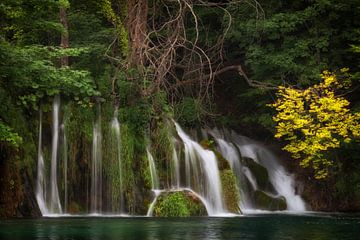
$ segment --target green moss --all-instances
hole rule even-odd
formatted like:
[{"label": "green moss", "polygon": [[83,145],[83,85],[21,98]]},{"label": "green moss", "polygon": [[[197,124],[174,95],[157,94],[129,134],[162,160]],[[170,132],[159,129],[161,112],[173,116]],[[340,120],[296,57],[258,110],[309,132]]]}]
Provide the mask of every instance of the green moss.
[{"label": "green moss", "polygon": [[151,149],[155,159],[159,178],[160,182],[169,183],[171,179],[172,167],[172,163],[174,144],[172,138],[172,125],[167,122],[167,120],[159,120],[156,125],[156,127],[152,130],[151,137]]},{"label": "green moss", "polygon": [[186,192],[175,192],[165,193],[160,196],[157,201],[154,211],[154,215],[160,217],[181,217],[198,216],[202,216],[207,215],[206,210],[204,206],[201,201],[197,198],[190,192],[184,191]]},{"label": "green moss", "polygon": [[240,201],[240,197],[239,190],[237,184],[237,180],[232,170],[222,170],[220,173],[221,182],[222,186],[223,196],[224,201],[228,210],[229,211],[233,213],[240,213],[239,203]]},{"label": "green moss", "polygon": [[269,195],[262,191],[257,190],[257,191],[254,192],[254,197],[253,197],[255,204],[257,208],[262,209],[273,211],[280,210],[286,210],[287,208],[287,206],[286,201],[284,197],[273,197]]}]

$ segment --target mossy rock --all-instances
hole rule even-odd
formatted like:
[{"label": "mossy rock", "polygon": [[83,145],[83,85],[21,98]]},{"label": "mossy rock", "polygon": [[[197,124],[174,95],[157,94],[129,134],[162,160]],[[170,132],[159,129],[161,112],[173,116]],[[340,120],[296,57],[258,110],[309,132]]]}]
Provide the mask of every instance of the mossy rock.
[{"label": "mossy rock", "polygon": [[287,206],[285,198],[281,196],[282,197],[273,197],[262,191],[257,190],[257,191],[254,192],[254,196],[253,197],[256,207],[257,208],[265,210],[275,211],[280,210],[286,210],[287,208]]},{"label": "mossy rock", "polygon": [[277,193],[274,187],[270,181],[267,169],[256,162],[253,159],[244,157],[242,160],[244,164],[244,165],[248,167],[255,178],[259,189],[276,194]]},{"label": "mossy rock", "polygon": [[163,193],[159,196],[154,209],[154,216],[161,217],[180,217],[201,216],[206,216],[207,212],[205,207],[199,198],[196,197],[192,192],[188,191],[179,191],[175,192],[169,192]]},{"label": "mossy rock", "polygon": [[216,157],[218,165],[218,167],[220,171],[222,170],[231,169],[228,161],[224,158],[220,152],[216,150],[214,143],[212,140],[205,139],[200,142],[200,145],[205,149],[213,151]]},{"label": "mossy rock", "polygon": [[220,170],[220,175],[222,187],[223,195],[223,199],[226,205],[227,210],[233,213],[241,213],[239,206],[240,198],[239,190],[237,184],[237,180],[232,170],[222,170],[221,172]]}]

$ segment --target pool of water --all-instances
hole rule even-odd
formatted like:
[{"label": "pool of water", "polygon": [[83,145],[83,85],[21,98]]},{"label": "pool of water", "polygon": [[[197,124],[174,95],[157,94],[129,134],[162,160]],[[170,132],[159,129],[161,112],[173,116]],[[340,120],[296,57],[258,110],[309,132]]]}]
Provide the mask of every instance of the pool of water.
[{"label": "pool of water", "polygon": [[202,239],[224,239],[228,240],[235,239],[270,239],[279,240],[300,239],[323,240],[338,239],[347,240],[360,239],[360,216],[342,215],[291,215],[269,214],[258,214],[238,217],[223,218],[219,217],[209,218],[202,217],[194,218],[158,218],[130,217],[115,218],[103,217],[73,217],[5,220],[0,220],[0,239],[12,240],[23,239],[65,239],[69,240],[76,239],[90,239],[94,240],[111,239],[122,240],[140,239],[149,240],[162,239],[166,240],[173,239],[189,240]]}]

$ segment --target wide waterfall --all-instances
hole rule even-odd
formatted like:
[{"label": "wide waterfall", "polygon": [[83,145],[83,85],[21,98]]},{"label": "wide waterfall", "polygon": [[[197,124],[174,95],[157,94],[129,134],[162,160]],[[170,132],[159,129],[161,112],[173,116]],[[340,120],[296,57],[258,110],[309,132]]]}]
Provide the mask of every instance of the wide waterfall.
[{"label": "wide waterfall", "polygon": [[[168,194],[181,191],[191,197],[200,201],[210,216],[225,216],[229,214],[235,214],[251,212],[260,210],[275,211],[306,211],[306,205],[299,195],[296,189],[301,189],[296,183],[292,175],[287,172],[275,155],[259,143],[230,131],[208,130],[202,130],[202,136],[188,134],[174,121],[168,123],[174,131],[167,130],[171,144],[165,163],[153,158],[158,156],[151,144],[146,148],[147,166],[151,180],[151,189],[146,190],[148,195],[147,216],[152,216],[158,199],[162,199]],[[52,134],[51,145],[43,142],[44,133],[43,112],[39,113],[38,159],[36,185],[36,198],[42,215],[49,216],[62,214],[123,215],[129,210],[129,197],[135,196],[136,186],[130,186],[123,182],[128,173],[123,169],[128,169],[122,159],[123,150],[117,108],[112,117],[104,118],[110,121],[102,121],[100,103],[96,106],[89,143],[81,147],[88,149],[87,155],[77,152],[70,154],[73,138],[67,138],[67,122],[60,119],[60,96],[54,98],[51,124]],[[235,203],[238,210],[230,209],[225,196],[228,190],[222,183],[224,175],[230,172],[234,175],[234,191],[238,192],[239,198]],[[212,145],[207,147],[194,139],[205,141]],[[74,174],[79,176],[77,182],[72,181]],[[228,165],[225,170],[220,155]],[[51,151],[46,152],[42,152],[47,146]],[[86,157],[86,162],[73,162],[82,161],[81,157]]]}]

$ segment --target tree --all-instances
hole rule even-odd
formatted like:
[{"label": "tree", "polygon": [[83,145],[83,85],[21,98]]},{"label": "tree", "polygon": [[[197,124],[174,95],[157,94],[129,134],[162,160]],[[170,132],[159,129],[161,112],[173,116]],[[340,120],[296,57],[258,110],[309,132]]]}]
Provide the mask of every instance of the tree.
[{"label": "tree", "polygon": [[272,119],[277,123],[275,138],[281,138],[288,142],[283,149],[291,153],[295,159],[301,159],[300,166],[305,167],[311,166],[314,170],[315,174],[315,178],[320,179],[327,177],[328,173],[328,168],[333,165],[334,159],[330,159],[330,151],[342,147],[340,146],[360,137],[360,112],[352,113],[349,108],[350,103],[338,93],[341,88],[349,87],[349,83],[348,79],[339,80],[334,74],[325,71],[321,76],[323,81],[304,90],[295,89],[291,87],[280,87],[277,94],[278,98],[276,102],[270,106],[275,108],[277,113]]}]

